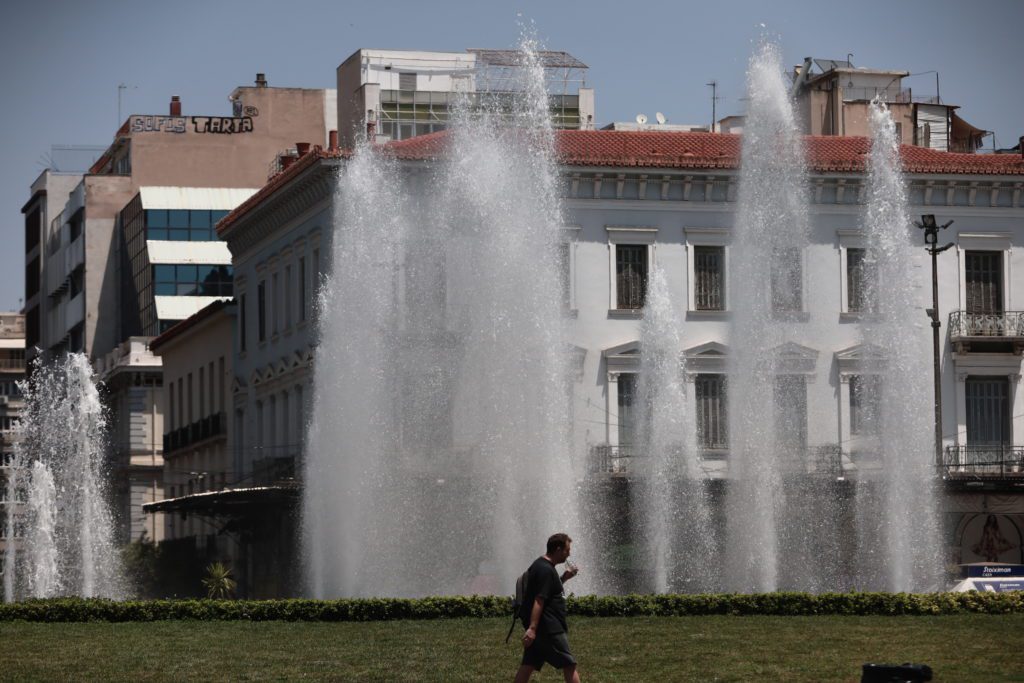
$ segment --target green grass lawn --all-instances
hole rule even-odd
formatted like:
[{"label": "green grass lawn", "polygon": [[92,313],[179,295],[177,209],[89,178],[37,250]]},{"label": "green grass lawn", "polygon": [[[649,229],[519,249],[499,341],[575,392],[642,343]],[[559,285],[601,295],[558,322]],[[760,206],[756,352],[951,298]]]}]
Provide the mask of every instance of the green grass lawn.
[{"label": "green grass lawn", "polygon": [[[502,619],[460,619],[441,621],[403,621],[363,623],[213,622],[95,623],[0,623],[0,680],[69,680],[167,681],[198,680],[511,681],[522,651],[502,642],[509,622]],[[1024,615],[959,615],[924,617],[777,617],[737,616],[597,618],[572,618],[570,638],[585,681],[859,681],[861,663],[912,661],[932,665],[938,681],[1024,681]],[[558,672],[547,669],[533,680],[561,681]]]}]

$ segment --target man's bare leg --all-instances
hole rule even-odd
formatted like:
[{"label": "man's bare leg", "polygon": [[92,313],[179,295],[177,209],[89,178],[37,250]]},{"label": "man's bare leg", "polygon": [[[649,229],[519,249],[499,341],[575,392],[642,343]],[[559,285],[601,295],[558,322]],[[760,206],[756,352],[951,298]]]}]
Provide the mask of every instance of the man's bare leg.
[{"label": "man's bare leg", "polygon": [[565,682],[568,683],[580,683],[580,678],[578,674],[576,665],[573,665],[569,667],[564,667],[562,670]]},{"label": "man's bare leg", "polygon": [[522,664],[518,670],[513,683],[527,683],[535,669],[531,665]]}]

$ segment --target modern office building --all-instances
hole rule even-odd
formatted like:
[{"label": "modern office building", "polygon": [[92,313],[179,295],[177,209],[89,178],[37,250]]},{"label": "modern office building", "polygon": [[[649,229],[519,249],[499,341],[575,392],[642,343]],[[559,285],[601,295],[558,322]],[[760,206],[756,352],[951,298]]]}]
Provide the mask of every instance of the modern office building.
[{"label": "modern office building", "polygon": [[[367,124],[374,126],[376,142],[401,140],[445,129],[456,107],[511,112],[514,99],[522,87],[523,59],[521,51],[470,49],[463,52],[432,52],[397,50],[359,49],[337,68],[338,126],[342,147],[352,147],[355,133],[364,131]],[[537,53],[537,59],[545,71],[553,126],[560,129],[592,128],[596,122],[593,88],[586,87],[587,65],[567,52],[543,51]]]},{"label": "modern office building", "polygon": [[114,484],[121,540],[162,539],[164,523],[142,516],[141,504],[163,498],[163,403],[160,358],[148,352],[148,340],[213,302],[232,298],[233,289],[230,253],[212,229],[217,220],[243,201],[311,143],[327,144],[329,131],[335,129],[336,104],[334,90],[270,87],[261,73],[254,85],[233,89],[229,115],[185,115],[180,98],[172,97],[167,114],[129,115],[111,144],[84,174],[68,175],[47,171],[32,185],[32,197],[23,210],[26,217],[26,313],[31,356],[53,357],[68,352],[83,352],[92,360],[106,389],[112,440]]}]

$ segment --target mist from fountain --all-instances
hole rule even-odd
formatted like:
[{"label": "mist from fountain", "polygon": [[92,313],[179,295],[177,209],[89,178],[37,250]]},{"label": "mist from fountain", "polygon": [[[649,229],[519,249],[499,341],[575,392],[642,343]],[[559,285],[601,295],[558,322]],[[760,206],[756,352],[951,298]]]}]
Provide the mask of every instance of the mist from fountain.
[{"label": "mist from fountain", "polygon": [[641,364],[638,389],[639,411],[638,440],[644,459],[639,471],[642,475],[632,489],[633,507],[638,510],[635,538],[646,544],[649,564],[653,573],[653,590],[658,593],[707,591],[712,589],[715,563],[715,536],[706,493],[706,479],[696,447],[694,413],[688,401],[684,381],[685,368],[681,358],[682,324],[664,271],[656,265],[651,269],[640,334]]},{"label": "mist from fountain", "polygon": [[106,420],[89,361],[83,354],[71,354],[59,360],[35,366],[31,382],[24,383],[25,406],[15,432],[15,461],[19,477],[17,487],[24,490],[24,548],[15,565],[11,597],[51,597],[62,595],[117,598],[125,595],[125,585],[113,533],[113,517],[107,496],[106,445]]},{"label": "mist from fountain", "polygon": [[806,389],[801,400],[802,377],[790,374],[779,352],[801,331],[798,322],[802,306],[802,258],[809,241],[808,198],[802,137],[797,128],[779,51],[773,44],[763,44],[751,58],[748,71],[748,113],[744,123],[741,170],[729,282],[733,291],[727,294],[733,318],[729,396],[730,408],[730,483],[727,494],[727,580],[729,589],[744,591],[774,591],[780,586],[780,545],[786,532],[791,550],[810,547],[799,538],[815,534],[815,521],[806,517],[796,524],[787,523],[796,502],[788,499],[782,477],[806,456],[806,423],[800,424],[801,408],[806,421]]},{"label": "mist from fountain", "polygon": [[[332,274],[323,291],[313,414],[308,443],[303,508],[303,538],[308,591],[316,597],[506,592],[551,532],[566,531],[578,539],[586,536],[578,511],[578,480],[570,448],[567,394],[571,381],[557,267],[557,244],[562,223],[544,72],[529,40],[522,51],[522,78],[512,116],[464,101],[444,138],[444,159],[407,168],[364,141],[341,171],[335,198]],[[585,590],[597,567],[575,581],[576,590]]]},{"label": "mist from fountain", "polygon": [[[929,407],[933,405],[931,355],[925,321],[927,292],[908,277],[919,264],[917,232],[910,221],[905,181],[900,170],[899,142],[894,121],[886,105],[876,99],[868,109],[872,136],[863,227],[866,252],[866,300],[872,303],[870,312],[862,317],[860,325],[864,348],[879,350],[884,370],[874,383],[865,383],[862,403],[877,407],[866,412],[876,433],[880,470],[866,472],[864,479],[881,487],[877,492],[866,486],[858,505],[861,542],[868,548],[884,548],[884,575],[867,577],[863,581],[882,580],[881,588],[892,591],[935,590],[940,583],[941,558],[934,471],[933,426]],[[870,360],[876,367],[864,367],[865,372],[878,372],[877,360]]]}]

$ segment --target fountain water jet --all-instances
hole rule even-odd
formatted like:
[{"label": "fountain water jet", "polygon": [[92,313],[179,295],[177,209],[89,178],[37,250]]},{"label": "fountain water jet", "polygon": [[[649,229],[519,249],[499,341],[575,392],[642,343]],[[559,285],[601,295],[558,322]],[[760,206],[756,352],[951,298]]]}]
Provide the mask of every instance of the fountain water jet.
[{"label": "fountain water jet", "polygon": [[31,382],[24,383],[25,407],[15,433],[16,489],[25,489],[24,534],[26,551],[16,561],[10,594],[15,598],[25,595],[38,598],[66,595],[116,598],[124,596],[125,588],[113,532],[113,516],[107,499],[106,446],[106,420],[88,359],[82,354],[71,354],[55,362],[36,365]]},{"label": "fountain water jet", "polygon": [[[727,580],[731,589],[746,591],[773,591],[780,586],[780,534],[790,513],[782,473],[805,456],[806,424],[799,425],[801,377],[786,375],[778,353],[799,329],[789,318],[801,310],[802,254],[809,240],[808,201],[802,139],[796,125],[777,47],[766,43],[751,57],[748,73],[749,111],[744,124],[742,164],[732,257],[730,307],[734,310],[729,394],[730,408],[730,483],[727,496]],[[814,533],[809,525],[785,529],[802,535]],[[795,408],[795,414],[788,414],[779,403]],[[800,540],[791,538],[789,546],[800,547]],[[806,389],[802,402],[806,416]]]},{"label": "fountain water jet", "polygon": [[[333,272],[323,294],[313,416],[306,464],[303,533],[309,591],[315,596],[396,595],[507,591],[525,563],[555,530],[583,536],[578,515],[577,479],[570,455],[566,398],[569,374],[557,275],[556,243],[562,223],[543,72],[532,44],[522,50],[524,75],[512,121],[495,111],[474,111],[465,103],[445,135],[446,158],[429,167],[401,168],[364,141],[341,173],[336,196]],[[576,589],[586,589],[584,572]]]},{"label": "fountain water jet", "polygon": [[654,592],[698,592],[712,589],[715,561],[715,538],[705,489],[706,479],[696,449],[693,412],[687,401],[680,355],[682,346],[681,323],[663,270],[656,266],[651,269],[640,338],[642,356],[639,383],[640,423],[638,427],[640,452],[645,455],[646,467],[642,468],[643,477],[633,489],[635,508],[641,511],[634,533],[638,539],[646,539],[653,573]]},{"label": "fountain water jet", "polygon": [[881,470],[867,476],[880,484],[881,508],[871,505],[871,499],[860,503],[861,540],[876,547],[883,547],[887,571],[882,588],[894,591],[929,590],[938,586],[941,563],[936,504],[931,413],[931,351],[924,328],[926,292],[918,285],[909,285],[907,276],[917,261],[914,229],[909,218],[905,182],[900,171],[899,146],[895,125],[886,106],[876,99],[870,106],[869,119],[872,134],[866,205],[863,224],[867,254],[866,296],[874,311],[861,320],[861,334],[866,348],[883,349],[885,370],[869,388],[874,394],[863,398],[878,405],[875,414]]}]

